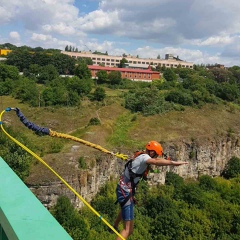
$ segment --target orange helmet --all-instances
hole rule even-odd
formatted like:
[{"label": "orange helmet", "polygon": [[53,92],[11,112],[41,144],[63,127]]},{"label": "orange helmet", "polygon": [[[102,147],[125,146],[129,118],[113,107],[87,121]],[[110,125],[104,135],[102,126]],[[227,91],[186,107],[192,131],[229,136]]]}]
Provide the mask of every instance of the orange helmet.
[{"label": "orange helmet", "polygon": [[161,144],[156,141],[151,141],[146,144],[146,149],[149,150],[153,150],[155,151],[157,155],[162,156],[163,152],[163,148],[162,148]]}]

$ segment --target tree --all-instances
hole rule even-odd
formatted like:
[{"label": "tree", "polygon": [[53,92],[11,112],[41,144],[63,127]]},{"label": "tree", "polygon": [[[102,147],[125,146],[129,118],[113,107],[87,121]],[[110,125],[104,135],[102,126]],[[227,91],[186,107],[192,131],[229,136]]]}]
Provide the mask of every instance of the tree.
[{"label": "tree", "polygon": [[83,61],[80,61],[77,67],[75,68],[74,73],[75,75],[81,79],[91,79],[91,72],[88,67],[85,61],[81,60]]},{"label": "tree", "polygon": [[20,99],[24,102],[28,102],[31,106],[38,106],[39,101],[38,96],[39,98],[39,92],[36,84],[34,81],[24,77],[19,80],[17,85],[14,89],[13,96],[18,99]]},{"label": "tree", "polygon": [[119,68],[123,68],[124,67],[127,62],[128,64],[128,60],[127,59],[123,57],[120,61]]},{"label": "tree", "polygon": [[[32,160],[32,158],[26,151],[21,148],[14,142],[9,140],[5,134],[0,134],[1,155],[6,162],[13,171],[24,181],[26,177],[28,177],[30,172],[30,168]],[[13,131],[13,129],[9,127],[6,127],[7,132],[13,137],[18,139],[23,145],[29,146],[32,144],[27,139],[21,132],[22,131]]]},{"label": "tree", "polygon": [[157,88],[153,87],[151,88],[146,88],[134,90],[128,93],[124,96],[125,98],[125,107],[133,112],[140,112],[144,115],[149,115],[158,114],[166,111],[172,108],[172,105],[168,103],[164,100],[164,96],[159,92]]},{"label": "tree", "polygon": [[100,87],[97,87],[93,94],[93,100],[101,101],[106,97],[106,93],[104,88]]},{"label": "tree", "polygon": [[19,79],[19,72],[17,68],[18,67],[11,66],[4,64],[0,64],[0,82],[3,82],[7,80],[8,79],[15,81]]},{"label": "tree", "polygon": [[108,79],[108,75],[106,70],[100,70],[96,73],[97,79],[97,83],[106,83]]},{"label": "tree", "polygon": [[230,81],[233,77],[233,76],[232,72],[231,72],[226,69],[217,68],[213,68],[209,70],[213,75],[214,76],[214,80],[219,83],[227,82],[231,82]]},{"label": "tree", "polygon": [[115,85],[120,84],[121,80],[122,80],[121,73],[120,71],[112,71],[108,74],[108,78],[110,82],[110,84]]},{"label": "tree", "polygon": [[185,90],[186,91],[175,89],[172,90],[166,95],[165,100],[167,101],[176,103],[187,106],[192,106],[193,104],[193,98],[190,93],[189,93]]},{"label": "tree", "polygon": [[71,203],[69,199],[65,196],[60,196],[57,201],[56,205],[52,210],[53,215],[56,219],[64,228],[73,238],[75,240],[77,240],[88,239],[89,233],[88,227],[84,219],[78,213],[74,208]]},{"label": "tree", "polygon": [[70,78],[67,81],[67,88],[69,92],[76,92],[79,96],[83,96],[88,94],[90,93],[92,89],[91,82],[92,81],[88,80],[81,79],[75,76],[76,77]]},{"label": "tree", "polygon": [[170,68],[166,68],[166,69],[163,74],[164,78],[168,81],[176,81],[177,77],[174,71]]},{"label": "tree", "polygon": [[46,84],[46,83],[51,81],[58,77],[59,75],[57,69],[51,64],[41,67],[39,74],[39,76],[37,78],[37,82],[39,83]]},{"label": "tree", "polygon": [[225,178],[228,179],[236,177],[240,174],[240,159],[234,156],[234,157],[231,158],[228,162],[226,166],[221,175]]}]

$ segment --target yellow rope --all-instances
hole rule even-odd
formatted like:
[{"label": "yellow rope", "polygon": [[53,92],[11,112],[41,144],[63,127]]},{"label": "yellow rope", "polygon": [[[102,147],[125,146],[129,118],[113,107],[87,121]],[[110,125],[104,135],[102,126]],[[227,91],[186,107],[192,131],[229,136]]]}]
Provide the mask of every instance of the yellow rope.
[{"label": "yellow rope", "polygon": [[62,177],[49,166],[46,162],[33,152],[21,143],[14,138],[9,134],[7,133],[3,127],[2,120],[2,116],[5,111],[5,110],[1,112],[0,117],[0,123],[2,131],[13,141],[38,160],[46,167],[59,179],[66,185],[68,189],[74,193],[87,207],[103,221],[111,230],[123,240],[125,240],[115,229],[115,228],[110,225],[92,206],[83,198],[76,192],[76,190],[71,187]]},{"label": "yellow rope", "polygon": [[124,154],[110,152],[110,151],[100,146],[101,145],[94,144],[85,140],[69,135],[63,133],[59,133],[50,129],[49,130],[49,135],[53,137],[57,137],[61,138],[70,139],[74,141],[79,142],[88,146],[96,149],[108,154],[110,154],[119,158],[124,159],[122,160],[126,160],[128,159],[128,155],[124,155]]}]

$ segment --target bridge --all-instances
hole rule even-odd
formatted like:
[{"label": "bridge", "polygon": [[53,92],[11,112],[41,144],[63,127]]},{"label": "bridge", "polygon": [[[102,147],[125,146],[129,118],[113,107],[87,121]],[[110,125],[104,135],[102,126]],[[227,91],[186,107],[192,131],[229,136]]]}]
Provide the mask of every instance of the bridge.
[{"label": "bridge", "polygon": [[42,204],[21,180],[6,163],[0,156],[0,240],[67,240],[73,240],[68,234],[51,214]]}]

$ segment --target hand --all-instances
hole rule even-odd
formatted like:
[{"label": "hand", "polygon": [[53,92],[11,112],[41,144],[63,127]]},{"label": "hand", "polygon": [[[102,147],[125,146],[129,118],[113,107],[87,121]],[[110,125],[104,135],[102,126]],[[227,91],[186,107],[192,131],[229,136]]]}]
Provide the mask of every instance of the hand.
[{"label": "hand", "polygon": [[188,164],[188,162],[181,161],[177,162],[178,161],[171,161],[172,165],[176,166],[185,165],[183,164]]}]

